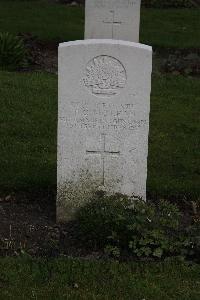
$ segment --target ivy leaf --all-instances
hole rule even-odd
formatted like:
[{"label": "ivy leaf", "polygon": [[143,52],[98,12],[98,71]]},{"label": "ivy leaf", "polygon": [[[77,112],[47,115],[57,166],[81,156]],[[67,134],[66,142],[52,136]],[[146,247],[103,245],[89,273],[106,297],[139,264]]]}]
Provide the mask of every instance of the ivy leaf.
[{"label": "ivy leaf", "polygon": [[160,258],[161,258],[163,254],[163,250],[160,248],[158,248],[154,250],[153,255],[154,256]]}]

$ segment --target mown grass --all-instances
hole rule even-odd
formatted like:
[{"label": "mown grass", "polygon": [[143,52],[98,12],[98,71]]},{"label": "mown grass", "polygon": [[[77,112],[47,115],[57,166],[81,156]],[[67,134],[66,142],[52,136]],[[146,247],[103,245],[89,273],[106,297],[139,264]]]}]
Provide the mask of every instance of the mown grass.
[{"label": "mown grass", "polygon": [[57,80],[56,76],[38,73],[30,74],[8,73],[0,73],[0,91],[1,99],[0,122],[1,149],[0,152],[0,167],[2,171],[0,177],[0,188],[3,190],[23,190],[28,188],[32,188],[37,190],[50,187],[52,188],[56,183],[56,146],[57,106]]},{"label": "mown grass", "polygon": [[200,158],[199,154],[200,142],[200,124],[199,120],[200,104],[200,80],[197,78],[188,78],[180,76],[173,76],[170,75],[166,76],[154,77],[152,81],[151,113],[150,118],[149,154],[148,163],[148,177],[147,186],[149,193],[153,196],[163,196],[169,198],[175,196],[178,198],[198,198],[200,194]]},{"label": "mown grass", "polygon": [[[43,0],[33,1],[18,1],[20,0],[10,1],[0,0],[0,31],[7,31],[16,34],[20,33],[29,32],[45,40],[65,41],[83,39],[84,33],[84,9],[79,7],[71,7],[64,5],[60,5]],[[174,47],[183,48],[200,46],[200,10],[196,9],[142,9],[141,16],[141,36],[140,41],[150,45],[163,47]]]},{"label": "mown grass", "polygon": [[[24,191],[29,190],[52,189],[56,187],[56,163],[57,109],[57,76],[43,73],[18,73],[0,72],[0,93],[1,97],[0,126],[1,145],[0,150],[0,191]],[[165,197],[171,197],[176,196],[180,198],[184,196],[197,198],[200,193],[200,171],[199,146],[200,134],[199,126],[200,90],[199,79],[168,75],[170,76],[154,76],[153,81],[151,105],[149,151],[147,188],[149,193],[154,196]]]},{"label": "mown grass", "polygon": [[120,264],[116,262],[92,261],[62,258],[58,259],[32,259],[28,257],[20,257],[18,258],[8,258],[0,259],[0,276],[1,294],[0,299],[18,299],[22,300],[33,299],[41,300],[54,299],[106,300],[116,299],[117,300],[162,300],[200,300],[200,265],[191,265],[171,261],[162,263],[138,263]]}]

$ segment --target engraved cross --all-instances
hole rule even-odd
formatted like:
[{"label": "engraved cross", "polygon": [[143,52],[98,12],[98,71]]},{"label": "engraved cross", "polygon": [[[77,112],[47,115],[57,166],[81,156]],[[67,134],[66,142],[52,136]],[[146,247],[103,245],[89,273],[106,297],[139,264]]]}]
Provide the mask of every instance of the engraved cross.
[{"label": "engraved cross", "polygon": [[108,24],[112,24],[112,40],[114,37],[114,30],[115,26],[121,25],[122,23],[122,21],[117,21],[115,16],[115,12],[114,10],[110,10],[112,20],[111,18],[111,20],[107,20],[103,21],[103,23]]},{"label": "engraved cross", "polygon": [[105,160],[106,156],[113,156],[120,155],[120,151],[107,151],[106,148],[106,136],[107,135],[103,134],[101,136],[101,149],[99,150],[86,150],[86,153],[89,154],[99,155],[101,156],[103,172],[102,177],[102,186],[105,186]]}]

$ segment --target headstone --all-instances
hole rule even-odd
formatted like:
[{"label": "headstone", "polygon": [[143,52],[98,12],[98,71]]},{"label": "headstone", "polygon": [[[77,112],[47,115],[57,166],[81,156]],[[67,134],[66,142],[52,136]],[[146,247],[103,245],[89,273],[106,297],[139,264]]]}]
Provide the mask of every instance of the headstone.
[{"label": "headstone", "polygon": [[139,42],[140,13],[141,0],[86,0],[85,13],[85,39],[113,39],[130,41],[135,42]]},{"label": "headstone", "polygon": [[65,222],[73,217],[74,211],[91,198],[93,194],[99,190],[103,190],[110,194],[118,193],[138,196],[146,199],[146,185],[150,100],[152,60],[152,49],[148,46],[131,42],[111,40],[86,40],[60,44],[59,49],[59,97],[58,152],[58,186],[57,213],[58,221]]}]

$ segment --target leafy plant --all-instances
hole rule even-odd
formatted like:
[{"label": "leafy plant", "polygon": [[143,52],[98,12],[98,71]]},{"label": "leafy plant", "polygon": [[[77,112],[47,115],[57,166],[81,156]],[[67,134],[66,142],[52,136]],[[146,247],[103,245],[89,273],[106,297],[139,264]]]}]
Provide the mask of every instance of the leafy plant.
[{"label": "leafy plant", "polygon": [[0,69],[9,70],[14,70],[18,69],[24,65],[26,61],[26,52],[25,47],[22,40],[19,38],[15,36],[8,33],[0,33]]},{"label": "leafy plant", "polygon": [[126,229],[121,223],[128,218],[129,210],[125,208],[127,208],[132,204],[126,196],[116,195],[109,197],[99,194],[97,194],[88,204],[83,207],[77,212],[76,217],[77,221],[79,225],[79,239],[85,243],[86,241],[89,246],[96,245],[96,247],[104,248],[108,242],[108,238],[112,236],[116,232],[120,230],[123,231]]},{"label": "leafy plant", "polygon": [[186,233],[186,236],[189,238],[185,240],[185,248],[182,250],[184,255],[186,255],[195,260],[199,262],[200,260],[200,217],[196,217],[198,218],[195,218],[193,224],[188,227],[185,229]]},{"label": "leafy plant", "polygon": [[79,210],[76,217],[79,225],[79,239],[91,247],[104,249],[107,254],[117,257],[123,254],[144,258],[146,257],[157,258],[163,258],[169,256],[183,256],[194,255],[197,250],[197,240],[200,246],[200,241],[197,237],[198,230],[193,227],[183,228],[181,222],[182,216],[177,206],[161,199],[158,204],[147,203],[139,199],[131,199],[122,195],[118,195],[107,197],[98,195],[85,206]]}]

